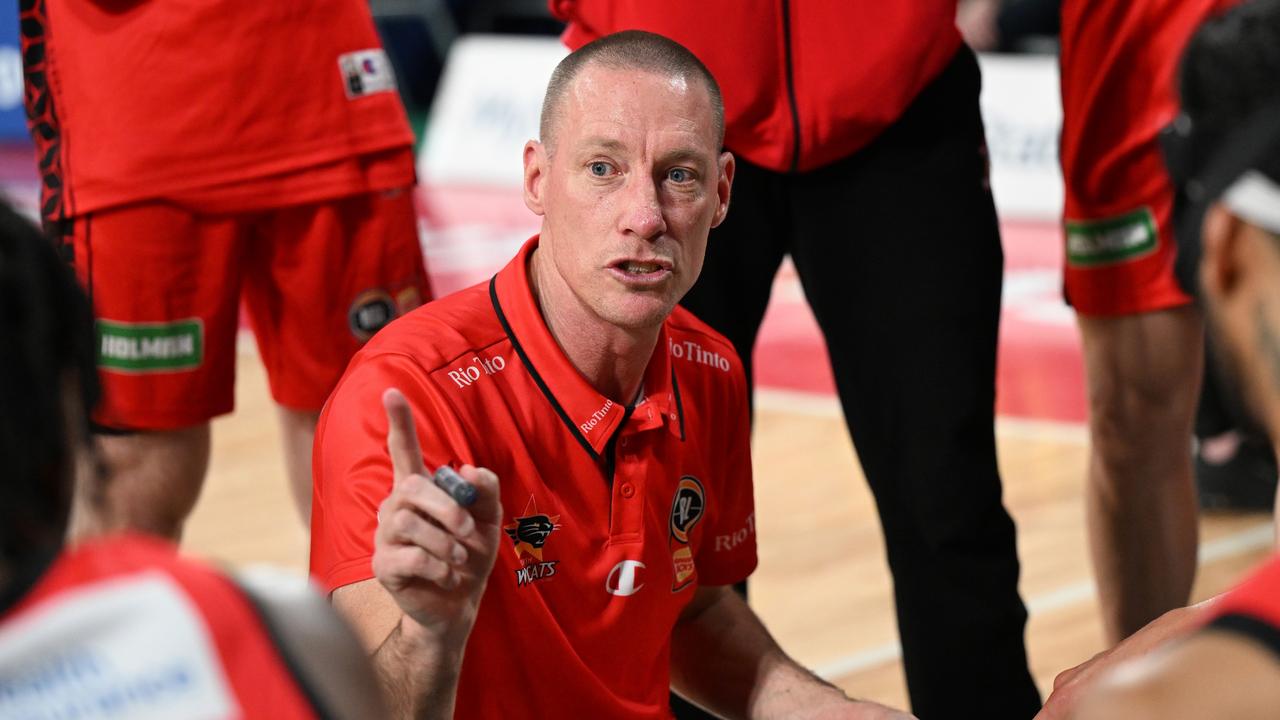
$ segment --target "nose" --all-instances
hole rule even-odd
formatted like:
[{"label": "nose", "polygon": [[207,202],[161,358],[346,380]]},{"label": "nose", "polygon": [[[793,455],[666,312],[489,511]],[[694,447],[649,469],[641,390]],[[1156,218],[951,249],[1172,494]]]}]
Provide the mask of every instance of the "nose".
[{"label": "nose", "polygon": [[633,234],[645,240],[653,240],[661,236],[667,230],[657,186],[651,177],[636,174],[629,184],[624,212],[621,219],[624,233]]}]

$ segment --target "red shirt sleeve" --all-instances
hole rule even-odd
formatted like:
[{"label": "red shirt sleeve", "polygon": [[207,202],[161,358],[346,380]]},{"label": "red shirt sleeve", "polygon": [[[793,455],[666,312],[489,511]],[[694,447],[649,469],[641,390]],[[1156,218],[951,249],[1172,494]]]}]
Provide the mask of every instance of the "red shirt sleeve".
[{"label": "red shirt sleeve", "polygon": [[443,464],[456,465],[473,460],[473,452],[452,409],[423,369],[410,357],[398,354],[383,354],[358,359],[342,379],[324,408],[317,428],[313,451],[313,498],[310,567],[311,575],[326,591],[374,577],[371,566],[378,509],[392,489],[393,471],[386,445],[387,421],[380,397],[387,388],[394,387],[403,392],[412,408],[417,435],[428,470]]},{"label": "red shirt sleeve", "polygon": [[700,585],[727,585],[745,580],[757,566],[756,537],[750,440],[750,413],[747,403],[747,388],[741,362],[735,358],[730,397],[724,404],[728,414],[718,418],[715,426],[723,428],[721,465],[725,470],[710,492],[707,516],[708,524],[695,560]]}]

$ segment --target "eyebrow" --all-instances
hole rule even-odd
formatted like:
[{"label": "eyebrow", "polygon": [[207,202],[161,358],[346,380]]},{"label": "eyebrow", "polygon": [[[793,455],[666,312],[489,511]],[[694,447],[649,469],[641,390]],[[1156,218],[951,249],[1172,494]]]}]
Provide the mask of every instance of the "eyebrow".
[{"label": "eyebrow", "polygon": [[[658,164],[667,164],[675,162],[687,162],[701,164],[706,163],[703,154],[688,148],[677,148],[661,155],[658,159]],[[583,142],[581,147],[585,151],[605,150],[611,152],[622,152],[627,150],[627,146],[619,140],[603,137],[589,137]]]},{"label": "eyebrow", "polygon": [[602,137],[590,137],[581,144],[584,149],[602,149],[612,151],[622,151],[627,148],[623,143],[615,139]]}]

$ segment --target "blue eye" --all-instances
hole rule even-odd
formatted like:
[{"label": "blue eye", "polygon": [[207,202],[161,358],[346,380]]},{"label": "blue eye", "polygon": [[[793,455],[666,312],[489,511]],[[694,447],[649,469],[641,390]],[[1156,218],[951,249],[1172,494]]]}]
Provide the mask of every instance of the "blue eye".
[{"label": "blue eye", "polygon": [[609,164],[601,161],[590,163],[589,168],[590,173],[597,177],[605,177],[609,174],[611,167]]},{"label": "blue eye", "polygon": [[681,168],[676,168],[669,171],[668,176],[673,182],[679,183],[683,183],[692,179],[692,175],[688,170]]}]

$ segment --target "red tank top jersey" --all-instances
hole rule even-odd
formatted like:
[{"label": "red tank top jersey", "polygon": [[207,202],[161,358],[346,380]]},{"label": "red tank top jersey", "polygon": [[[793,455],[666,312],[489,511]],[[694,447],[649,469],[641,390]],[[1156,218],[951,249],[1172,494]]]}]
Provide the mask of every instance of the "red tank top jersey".
[{"label": "red tank top jersey", "polygon": [[[1222,619],[1234,616],[1248,618],[1266,627],[1270,636],[1274,638],[1280,638],[1280,557],[1274,557],[1251,575],[1236,588],[1227,594],[1214,606],[1215,624]],[[1280,644],[1274,648],[1280,653]]]},{"label": "red tank top jersey", "polygon": [[127,536],[86,543],[59,556],[33,587],[11,609],[0,611],[0,717],[124,717],[142,719],[183,718],[292,720],[322,716],[291,673],[251,602],[229,579],[201,565],[179,558],[172,547],[157,540]]},{"label": "red tank top jersey", "polygon": [[746,579],[756,563],[746,384],[741,364],[727,341],[679,307],[666,321],[645,375],[642,400],[630,408],[600,395],[569,362],[547,329],[532,293],[526,268],[536,237],[492,280],[431,303],[393,322],[359,352],[324,409],[316,434],[311,566],[313,575],[327,589],[369,579],[377,510],[393,485],[381,396],[387,387],[398,387],[409,399],[427,466],[468,463],[493,469],[500,481],[505,533],[465,654],[457,700],[457,717],[668,718],[670,636],[679,615],[700,584],[723,585]]},{"label": "red tank top jersey", "polygon": [[604,35],[628,29],[648,30],[668,37],[687,47],[707,66],[721,87],[726,113],[726,148],[755,164],[775,171],[808,170],[842,159],[868,143],[901,115],[919,92],[942,71],[963,43],[954,23],[957,0],[548,0],[554,15],[570,23],[562,38],[572,50]]},{"label": "red tank top jersey", "polygon": [[1061,88],[1064,111],[1060,153],[1067,191],[1064,212],[1067,220],[1112,217],[1170,193],[1166,170],[1156,143],[1157,134],[1175,118],[1179,107],[1175,78],[1185,46],[1197,27],[1208,17],[1235,4],[1239,0],[1064,0],[1062,9]]},{"label": "red tank top jersey", "polygon": [[[286,180],[291,174],[319,166],[329,173],[320,183],[331,185],[353,175],[357,184],[365,182],[363,170],[333,166],[364,154],[411,146],[412,136],[367,5],[363,0],[313,0],[303,3],[224,0],[202,2],[45,0],[22,4],[28,111],[45,183],[45,215],[71,216],[142,199],[188,197],[200,190],[211,190],[225,201],[229,185],[261,181],[272,205],[289,204],[314,191]],[[395,167],[399,185],[412,184],[412,166],[400,158]]]}]

